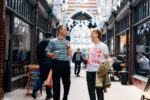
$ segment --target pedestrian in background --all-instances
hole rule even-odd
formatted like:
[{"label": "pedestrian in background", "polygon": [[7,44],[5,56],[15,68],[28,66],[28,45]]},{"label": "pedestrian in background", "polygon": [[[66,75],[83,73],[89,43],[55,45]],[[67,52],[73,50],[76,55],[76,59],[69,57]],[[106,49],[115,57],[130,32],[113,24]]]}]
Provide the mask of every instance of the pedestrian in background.
[{"label": "pedestrian in background", "polygon": [[[52,66],[51,64],[52,60],[52,59],[51,57],[47,57],[46,54],[45,48],[46,48],[52,38],[53,38],[51,33],[46,33],[46,38],[40,42],[37,46],[37,52],[36,50],[37,59],[40,69],[39,68],[40,72],[40,76],[37,82],[35,87],[33,89],[32,97],[35,98],[36,98],[36,94],[37,92],[42,86],[45,80],[46,80],[50,70]],[[51,98],[52,98],[52,94],[51,89],[49,86],[46,86],[46,95],[47,93],[46,100],[47,100]]]},{"label": "pedestrian in background", "polygon": [[76,51],[73,55],[73,59],[72,60],[74,64],[75,62],[75,67],[74,74],[78,76],[79,78],[80,74],[79,76],[81,68],[81,63],[83,62],[82,53],[80,52],[80,48],[77,48],[77,53]]},{"label": "pedestrian in background", "polygon": [[70,71],[69,56],[73,55],[72,54],[72,50],[71,50],[69,41],[67,41],[63,38],[65,38],[67,34],[67,30],[65,26],[61,25],[58,28],[58,34],[57,38],[53,39],[49,44],[46,49],[46,55],[49,57],[53,57],[53,65],[52,69],[53,69],[52,75],[53,81],[53,96],[54,100],[60,100],[60,79],[61,77],[64,87],[63,85],[64,91],[63,100],[67,100],[68,94],[69,94],[70,84],[71,83],[70,78]]},{"label": "pedestrian in background", "polygon": [[[93,43],[88,47],[88,51],[87,58],[88,61],[87,70],[86,76],[88,89],[90,100],[96,100],[96,95],[97,93],[97,96],[98,100],[104,100],[104,97],[103,88],[97,87],[95,87],[96,74],[98,67],[98,65],[106,61],[109,61],[109,54],[107,45],[105,45],[105,44],[101,42],[101,37],[102,33],[100,29],[93,29],[91,33],[91,39]],[[95,93],[96,90],[96,94]]]},{"label": "pedestrian in background", "polygon": [[121,61],[119,59],[118,61],[116,57],[113,57],[113,63],[114,61],[113,65],[112,63],[113,69],[114,70],[118,72],[122,70],[122,68],[120,64],[121,64]]}]

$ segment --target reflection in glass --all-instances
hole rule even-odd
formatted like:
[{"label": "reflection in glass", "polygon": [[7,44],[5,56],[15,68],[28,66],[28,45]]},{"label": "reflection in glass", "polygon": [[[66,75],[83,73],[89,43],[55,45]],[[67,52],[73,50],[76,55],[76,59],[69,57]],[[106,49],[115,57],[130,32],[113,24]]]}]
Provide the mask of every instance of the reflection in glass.
[{"label": "reflection in glass", "polygon": [[12,75],[13,77],[19,75],[23,73],[23,65],[25,65],[29,63],[30,51],[30,30],[31,32],[30,26],[21,20],[16,17],[15,16],[14,25],[15,23],[13,38],[13,58],[12,71]]},{"label": "reflection in glass", "polygon": [[136,49],[137,59],[136,74],[137,74],[147,77],[147,76],[150,72],[149,69],[150,71],[150,63],[149,65],[150,61],[149,63],[150,57],[150,38],[149,40],[150,36],[150,22],[146,22],[148,23],[145,23],[141,25],[138,27],[137,27],[136,42]]}]

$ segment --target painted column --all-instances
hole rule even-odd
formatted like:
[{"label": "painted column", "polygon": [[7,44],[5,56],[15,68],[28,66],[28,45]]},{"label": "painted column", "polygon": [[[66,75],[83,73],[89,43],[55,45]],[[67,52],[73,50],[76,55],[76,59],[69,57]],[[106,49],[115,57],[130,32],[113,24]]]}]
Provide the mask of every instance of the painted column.
[{"label": "painted column", "polygon": [[109,23],[105,22],[106,28],[106,43],[108,46],[108,24]]},{"label": "painted column", "polygon": [[118,57],[116,55],[117,51],[116,49],[117,41],[116,43],[117,38],[117,34],[116,25],[116,21],[114,21],[114,57]]},{"label": "painted column", "polygon": [[129,52],[129,56],[128,61],[129,65],[128,69],[129,67],[128,71],[129,69],[129,84],[132,84],[132,72],[131,74],[132,68],[132,58],[131,60],[132,56],[132,31],[133,27],[132,26],[132,0],[129,0],[130,4],[129,5],[129,50],[128,48]]},{"label": "painted column", "polygon": [[116,39],[117,41],[117,32],[116,19],[117,14],[114,12],[112,12],[114,19],[114,57],[117,57],[117,49],[116,51],[117,47],[116,49],[117,42]]},{"label": "painted column", "polygon": [[37,63],[36,62],[36,50],[37,36],[37,29],[38,15],[38,0],[36,1],[37,3],[35,7],[35,11],[34,24],[34,33],[33,40],[34,38],[33,49],[33,64]]},{"label": "painted column", "polygon": [[0,1],[0,100],[4,97],[4,93],[3,82],[3,74],[4,72],[3,73],[4,65],[4,61],[5,47],[5,10],[6,8],[5,3],[6,5],[5,0],[1,0],[3,1]]}]

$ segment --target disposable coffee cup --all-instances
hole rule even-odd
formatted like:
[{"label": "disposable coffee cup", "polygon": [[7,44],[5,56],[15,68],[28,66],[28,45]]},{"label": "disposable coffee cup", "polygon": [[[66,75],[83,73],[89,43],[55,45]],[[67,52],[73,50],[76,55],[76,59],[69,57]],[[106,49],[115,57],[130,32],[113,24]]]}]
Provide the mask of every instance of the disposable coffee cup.
[{"label": "disposable coffee cup", "polygon": [[60,55],[60,51],[55,51],[58,57]]}]

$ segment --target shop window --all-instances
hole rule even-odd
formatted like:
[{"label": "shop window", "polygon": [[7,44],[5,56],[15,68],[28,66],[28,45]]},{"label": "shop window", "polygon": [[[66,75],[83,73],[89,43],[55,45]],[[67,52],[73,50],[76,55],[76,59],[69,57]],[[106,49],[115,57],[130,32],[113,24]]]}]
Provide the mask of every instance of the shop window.
[{"label": "shop window", "polygon": [[114,38],[110,40],[110,54],[114,54]]},{"label": "shop window", "polygon": [[145,18],[149,16],[150,14],[150,0],[141,0],[141,1],[135,8],[135,15],[136,15],[134,19],[135,19],[135,22],[133,23],[136,23]]},{"label": "shop window", "polygon": [[24,72],[23,68],[23,64],[24,65],[29,63],[30,51],[30,36],[31,38],[30,34],[31,30],[29,25],[25,23],[16,17],[15,16],[15,21],[14,19],[15,24],[13,38],[13,57],[12,72],[12,76],[16,76],[22,74]]},{"label": "shop window", "polygon": [[107,36],[109,41],[108,42],[109,53],[112,54],[114,53],[114,37],[113,39],[114,35],[114,29],[112,29],[107,32],[109,32]]},{"label": "shop window", "polygon": [[39,42],[43,40],[44,39],[44,35],[41,31],[39,34]]},{"label": "shop window", "polygon": [[126,53],[126,35],[127,34],[123,33],[119,36],[119,43],[118,41],[119,45],[119,56],[121,54],[125,55]]},{"label": "shop window", "polygon": [[7,2],[6,3],[8,7],[12,9],[17,13],[19,14],[28,20],[28,21],[33,22],[32,18],[33,20],[32,16],[33,17],[34,10],[32,4],[27,0],[6,0]]},{"label": "shop window", "polygon": [[150,38],[149,40],[150,36],[150,22],[146,22],[148,23],[143,24],[137,28],[136,43],[136,55],[137,59],[136,63],[137,61],[136,72],[138,74],[146,77],[150,70],[150,61],[149,63],[150,57]]},{"label": "shop window", "polygon": [[129,15],[128,15],[125,17],[117,23],[117,34],[118,34],[129,27]]}]

